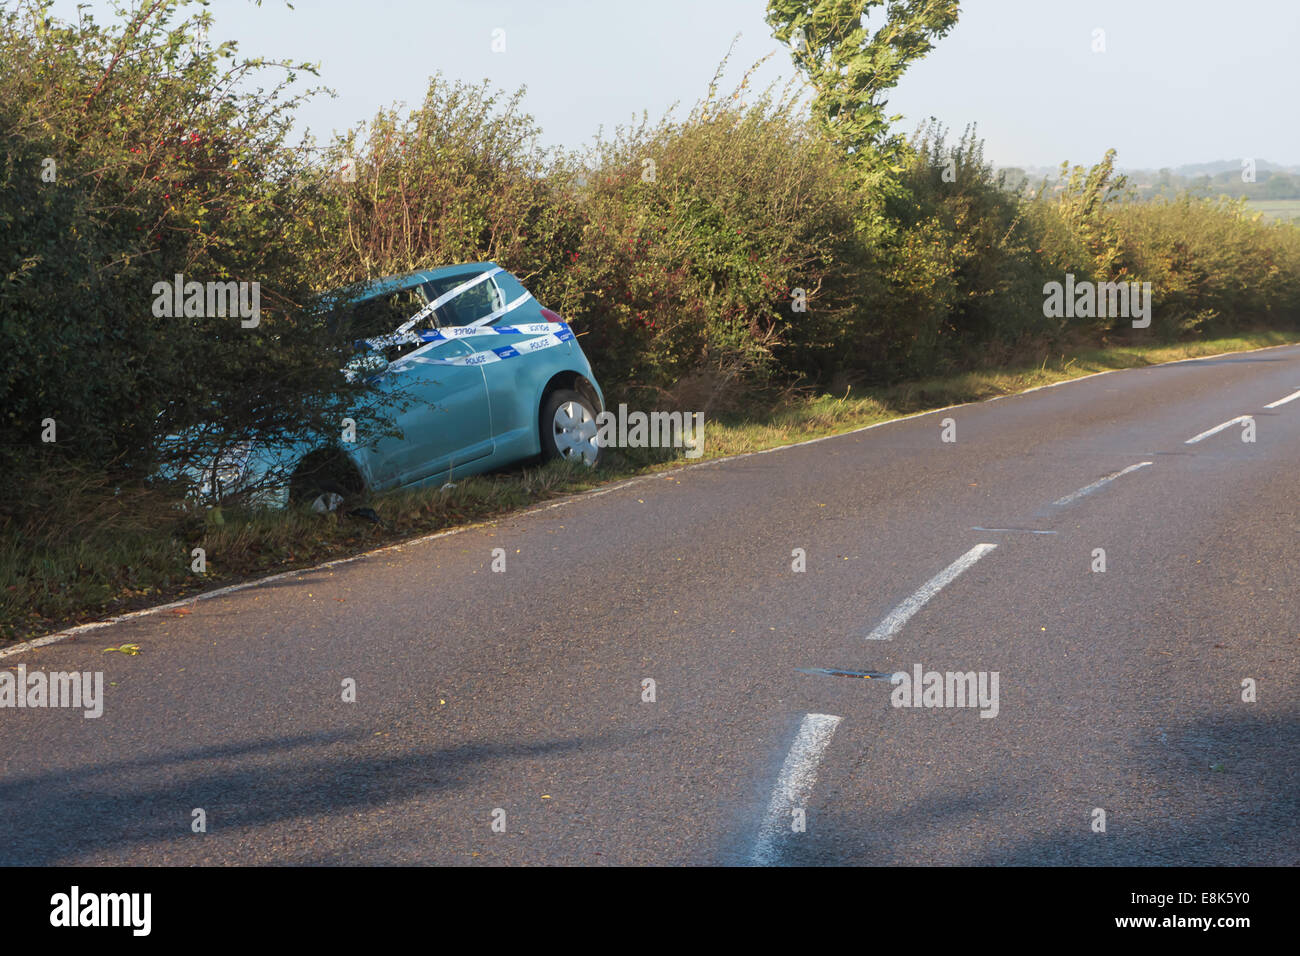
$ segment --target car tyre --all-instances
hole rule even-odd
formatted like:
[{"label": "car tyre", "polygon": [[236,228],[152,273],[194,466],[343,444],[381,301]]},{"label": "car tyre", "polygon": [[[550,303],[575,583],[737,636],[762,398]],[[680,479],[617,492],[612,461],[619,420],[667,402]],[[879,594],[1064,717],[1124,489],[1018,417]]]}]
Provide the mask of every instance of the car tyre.
[{"label": "car tyre", "polygon": [[290,483],[290,502],[308,507],[311,511],[322,514],[339,512],[347,501],[356,497],[360,490],[360,483],[352,467],[333,457],[313,459],[309,456],[296,471]]},{"label": "car tyre", "polygon": [[597,432],[596,411],[591,401],[573,390],[557,389],[549,394],[543,403],[540,416],[540,435],[543,458],[547,461],[560,458],[585,464],[592,468],[600,461],[601,449],[596,440]]}]

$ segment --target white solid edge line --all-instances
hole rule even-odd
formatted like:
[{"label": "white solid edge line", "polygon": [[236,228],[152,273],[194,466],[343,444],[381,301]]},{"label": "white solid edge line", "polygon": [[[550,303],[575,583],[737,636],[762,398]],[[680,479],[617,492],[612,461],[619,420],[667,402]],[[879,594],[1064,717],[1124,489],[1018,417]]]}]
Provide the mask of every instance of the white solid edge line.
[{"label": "white solid edge line", "polygon": [[815,785],[818,765],[842,717],[824,714],[810,713],[804,716],[797,734],[781,768],[754,847],[750,859],[751,865],[771,865],[776,859],[780,843],[785,833],[790,832],[791,810],[804,807]]},{"label": "white solid edge line", "polygon": [[1115,479],[1129,473],[1151,465],[1152,461],[1144,461],[1127,467],[1119,471],[1106,476],[1068,495],[1053,502],[1053,505],[1059,507],[1067,505],[1081,498],[1094,492]]},{"label": "white solid edge line", "polygon": [[1264,406],[1265,408],[1270,409],[1275,408],[1300,398],[1300,390],[1298,390],[1277,401],[1271,403]]},{"label": "white solid edge line", "polygon": [[[631,485],[659,478],[662,472],[629,479],[611,486],[580,493],[525,511],[511,513],[460,527],[398,542],[373,550],[301,569],[296,569],[223,587],[168,603],[76,626],[0,650],[0,659],[61,641],[80,633],[105,627],[127,620],[159,613],[290,577],[346,564],[372,556],[421,544],[506,520],[521,518],[622,489]],[[1210,358],[1293,347],[1299,342],[1254,349],[1246,349],[1130,369],[1112,369],[975,402],[961,403],[890,419],[847,431],[758,451],[717,458],[678,467],[676,473],[856,435],[874,429],[949,410],[1018,396],[1045,389],[1072,384],[1115,372],[1136,371]]]},{"label": "white solid edge line", "polygon": [[1194,437],[1185,441],[1185,445],[1199,442],[1204,439],[1226,429],[1235,424],[1249,420],[1253,416],[1245,415],[1241,415],[1201,433]]},{"label": "white solid edge line", "polygon": [[[1300,345],[1300,341],[1272,346],[1261,347],[1256,349],[1244,349],[1221,353],[1214,353],[1201,356],[1171,361],[1148,366],[1138,367],[1132,370],[1140,370],[1159,367],[1163,365],[1169,365],[1208,360],[1228,356],[1275,349],[1292,347]],[[1125,371],[1129,369],[1121,369],[1117,371]]]},{"label": "white solid edge line", "polygon": [[896,607],[866,636],[866,640],[888,640],[903,627],[905,623],[944,587],[986,554],[998,547],[992,543],[981,543],[972,548],[925,584],[907,599]]}]

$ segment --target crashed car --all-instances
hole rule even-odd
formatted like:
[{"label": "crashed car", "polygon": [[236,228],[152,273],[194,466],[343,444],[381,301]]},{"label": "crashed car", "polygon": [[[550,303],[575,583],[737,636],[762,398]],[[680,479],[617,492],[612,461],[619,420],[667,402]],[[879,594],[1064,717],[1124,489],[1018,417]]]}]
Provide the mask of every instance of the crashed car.
[{"label": "crashed car", "polygon": [[[491,262],[458,265],[375,280],[349,292],[326,295],[323,300],[348,328],[383,332],[358,341],[359,353],[342,372],[351,380],[364,379],[379,404],[393,408],[394,430],[375,439],[348,441],[347,430],[319,441],[243,442],[228,449],[201,477],[198,497],[214,501],[252,487],[251,502],[280,508],[294,501],[326,513],[365,493],[442,483],[534,458],[567,458],[593,467],[599,459],[596,418],[603,407],[603,396],[588,361],[568,324],[556,313],[541,306],[515,276]],[[288,478],[266,481],[268,475]]]}]

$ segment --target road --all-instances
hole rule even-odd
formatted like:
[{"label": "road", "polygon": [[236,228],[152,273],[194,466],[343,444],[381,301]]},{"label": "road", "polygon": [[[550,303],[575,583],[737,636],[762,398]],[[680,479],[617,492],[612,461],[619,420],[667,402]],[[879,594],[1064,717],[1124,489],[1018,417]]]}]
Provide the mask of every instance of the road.
[{"label": "road", "polygon": [[[1095,376],[1015,396],[943,410],[823,440],[650,476],[472,529],[420,541],[87,632],[0,660],[9,669],[104,672],[104,711],[98,719],[70,709],[0,709],[0,864],[1230,864],[1300,863],[1300,634],[1297,466],[1300,462],[1300,347],[1285,347]],[[899,707],[892,673],[997,673],[997,707]],[[876,679],[803,672],[801,668],[877,673]],[[207,832],[194,832],[194,809],[204,810]],[[140,653],[104,652],[131,642]]]}]

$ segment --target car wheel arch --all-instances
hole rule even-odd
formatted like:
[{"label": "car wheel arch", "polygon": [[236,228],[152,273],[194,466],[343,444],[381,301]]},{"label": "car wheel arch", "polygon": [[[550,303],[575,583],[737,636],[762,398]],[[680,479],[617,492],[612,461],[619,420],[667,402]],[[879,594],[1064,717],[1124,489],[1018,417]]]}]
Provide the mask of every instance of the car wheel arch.
[{"label": "car wheel arch", "polygon": [[540,422],[540,415],[550,395],[557,390],[565,389],[574,391],[590,401],[598,414],[603,408],[600,393],[590,379],[581,373],[573,370],[565,370],[552,375],[543,386],[536,398],[535,405]]}]

